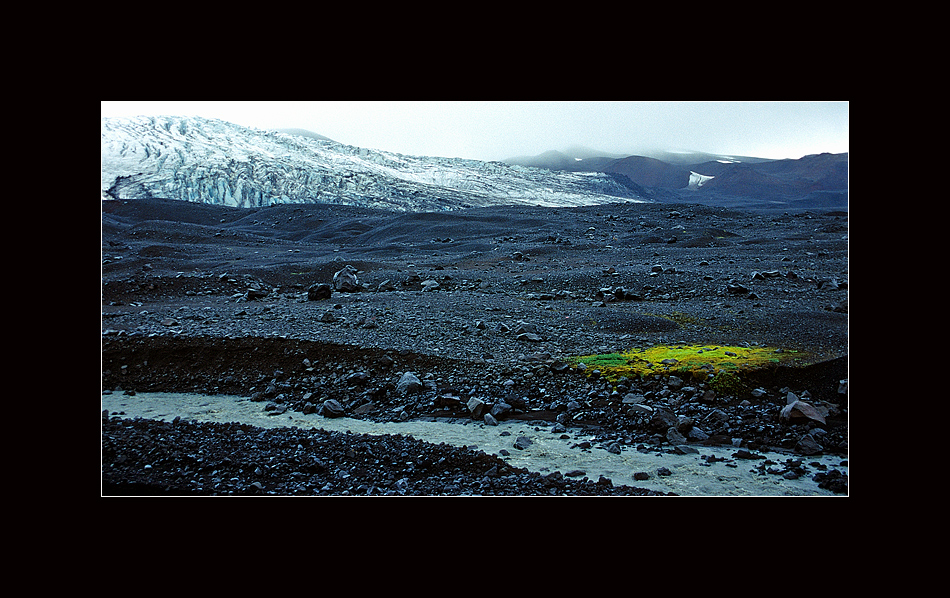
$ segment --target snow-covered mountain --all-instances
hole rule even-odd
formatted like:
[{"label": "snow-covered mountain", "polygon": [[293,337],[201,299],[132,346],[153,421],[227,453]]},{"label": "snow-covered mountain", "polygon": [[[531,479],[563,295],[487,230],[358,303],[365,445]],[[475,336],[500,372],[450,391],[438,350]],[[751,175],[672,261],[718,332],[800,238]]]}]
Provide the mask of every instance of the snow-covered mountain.
[{"label": "snow-covered mountain", "polygon": [[276,203],[336,203],[403,211],[435,211],[494,205],[576,206],[618,202],[645,202],[640,187],[621,174],[556,171],[501,163],[450,158],[410,156],[344,145],[319,136],[303,136],[243,127],[218,120],[190,117],[140,117],[132,118],[101,118],[101,199],[128,199],[155,197],[242,207],[264,206]]}]

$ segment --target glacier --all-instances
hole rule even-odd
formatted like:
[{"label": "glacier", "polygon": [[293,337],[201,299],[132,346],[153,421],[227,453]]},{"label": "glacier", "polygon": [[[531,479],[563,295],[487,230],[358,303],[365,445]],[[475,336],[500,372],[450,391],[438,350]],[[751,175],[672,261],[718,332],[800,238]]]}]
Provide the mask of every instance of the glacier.
[{"label": "glacier", "polygon": [[127,118],[101,118],[101,200],[156,197],[239,207],[260,207],[278,203],[327,203],[379,208],[394,211],[439,211],[498,205],[522,205],[563,207],[622,202],[653,203],[639,194],[639,188],[623,175],[594,172],[566,172],[468,159],[413,156],[346,145],[329,140],[245,127],[219,120],[195,117],[147,116]]}]

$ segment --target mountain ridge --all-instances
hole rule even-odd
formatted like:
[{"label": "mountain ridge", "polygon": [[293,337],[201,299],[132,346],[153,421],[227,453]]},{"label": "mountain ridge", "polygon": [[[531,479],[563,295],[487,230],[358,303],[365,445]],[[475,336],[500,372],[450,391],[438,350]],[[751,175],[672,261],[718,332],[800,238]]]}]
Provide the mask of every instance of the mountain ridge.
[{"label": "mountain ridge", "polygon": [[[532,157],[510,158],[511,162],[519,165],[582,172],[599,171],[624,175],[634,183],[646,188],[646,195],[656,199],[740,206],[746,200],[758,204],[787,205],[791,207],[826,207],[847,208],[848,186],[848,153],[825,153],[806,155],[801,158],[776,160],[709,154],[698,152],[683,153],[657,152],[652,156],[633,155],[620,158],[600,157],[579,157],[566,152],[548,151]],[[655,155],[674,156],[673,161],[661,159]]]}]

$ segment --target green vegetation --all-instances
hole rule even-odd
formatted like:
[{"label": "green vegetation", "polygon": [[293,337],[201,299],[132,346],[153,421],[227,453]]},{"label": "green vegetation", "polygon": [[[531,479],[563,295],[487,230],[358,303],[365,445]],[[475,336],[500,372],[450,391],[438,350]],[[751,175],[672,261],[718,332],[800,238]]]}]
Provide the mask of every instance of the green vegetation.
[{"label": "green vegetation", "polygon": [[648,348],[605,354],[581,356],[572,359],[574,365],[583,363],[589,373],[598,370],[602,376],[614,383],[622,377],[635,378],[653,375],[677,375],[687,380],[706,380],[713,374],[710,386],[718,392],[729,393],[741,389],[741,376],[743,372],[795,361],[802,356],[797,351],[781,350],[771,347],[756,347],[678,344],[674,345],[660,345]]}]

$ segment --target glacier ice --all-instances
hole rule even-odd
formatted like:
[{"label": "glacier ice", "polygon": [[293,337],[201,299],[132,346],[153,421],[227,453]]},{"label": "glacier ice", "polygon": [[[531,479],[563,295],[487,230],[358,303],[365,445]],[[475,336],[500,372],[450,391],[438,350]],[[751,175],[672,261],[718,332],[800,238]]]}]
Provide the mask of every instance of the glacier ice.
[{"label": "glacier ice", "polygon": [[467,159],[409,156],[391,152],[354,147],[327,140],[243,127],[219,120],[189,117],[102,118],[101,199],[127,199],[157,197],[241,207],[257,207],[280,203],[337,203],[404,211],[433,211],[502,204],[509,205],[575,206],[617,202],[646,202],[622,176],[599,173],[571,173]]}]

